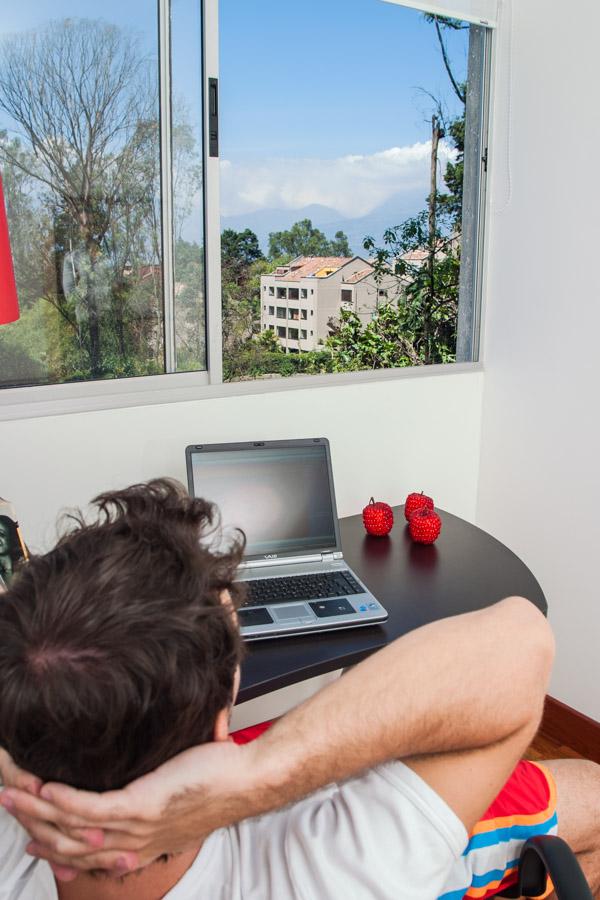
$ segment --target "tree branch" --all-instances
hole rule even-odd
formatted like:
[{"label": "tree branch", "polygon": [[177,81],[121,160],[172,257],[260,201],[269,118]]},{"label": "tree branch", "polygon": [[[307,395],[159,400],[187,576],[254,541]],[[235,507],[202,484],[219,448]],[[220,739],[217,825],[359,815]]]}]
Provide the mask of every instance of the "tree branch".
[{"label": "tree branch", "polygon": [[446,49],[439,24],[438,17],[434,15],[434,20],[436,31],[442,54],[444,64],[454,90],[459,100],[464,104],[466,104],[466,96],[465,92],[461,90],[459,85],[455,79],[450,65]]}]

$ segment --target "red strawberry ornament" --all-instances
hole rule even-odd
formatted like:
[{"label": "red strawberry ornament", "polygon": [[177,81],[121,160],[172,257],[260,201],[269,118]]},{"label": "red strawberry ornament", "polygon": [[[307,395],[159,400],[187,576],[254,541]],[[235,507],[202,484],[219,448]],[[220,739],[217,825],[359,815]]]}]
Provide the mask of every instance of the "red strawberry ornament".
[{"label": "red strawberry ornament", "polygon": [[409,521],[413,513],[418,509],[424,507],[433,510],[434,506],[434,502],[432,498],[423,494],[423,492],[419,493],[415,492],[408,495],[405,502],[404,512],[406,520]]},{"label": "red strawberry ornament", "polygon": [[368,505],[364,508],[362,513],[364,526],[368,534],[376,536],[384,536],[388,534],[392,528],[394,520],[392,508],[386,502],[376,502],[371,498]]},{"label": "red strawberry ornament", "polygon": [[433,510],[427,507],[421,507],[413,512],[410,519],[408,527],[411,536],[414,541],[425,544],[431,544],[436,540],[440,533],[442,525],[441,517]]}]

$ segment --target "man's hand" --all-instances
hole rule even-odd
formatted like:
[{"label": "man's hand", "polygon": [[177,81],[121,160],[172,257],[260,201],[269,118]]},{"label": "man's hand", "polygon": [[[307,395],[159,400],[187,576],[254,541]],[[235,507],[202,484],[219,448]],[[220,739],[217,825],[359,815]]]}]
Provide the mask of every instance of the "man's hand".
[{"label": "man's hand", "polygon": [[213,830],[252,813],[244,798],[256,769],[256,755],[251,744],[238,746],[231,742],[222,742],[189,749],[121,790],[102,793],[88,792],[57,784],[42,785],[38,779],[17,768],[5,751],[0,751],[0,771],[5,788],[0,797],[0,803],[15,816],[32,837],[28,852],[51,862],[56,877],[71,880],[82,869],[99,868],[122,874],[147,865],[162,853],[181,851],[197,846]]},{"label": "man's hand", "polygon": [[[240,746],[225,742],[190,749],[120,791],[92,794],[53,784],[40,785],[7,765],[7,783],[30,788],[31,792],[9,788],[0,798],[35,839],[30,851],[51,861],[59,878],[79,869],[104,868],[122,874],[147,864],[161,854],[197,846],[212,830],[286,805],[333,781],[340,781],[388,760],[486,747],[518,732],[529,719],[546,682],[554,645],[547,622],[534,606],[521,598],[508,598],[492,607],[425,625],[388,645],[283,717],[256,741]],[[503,649],[503,666],[488,666],[500,645]],[[470,676],[473,670],[486,670],[485,686]]]}]

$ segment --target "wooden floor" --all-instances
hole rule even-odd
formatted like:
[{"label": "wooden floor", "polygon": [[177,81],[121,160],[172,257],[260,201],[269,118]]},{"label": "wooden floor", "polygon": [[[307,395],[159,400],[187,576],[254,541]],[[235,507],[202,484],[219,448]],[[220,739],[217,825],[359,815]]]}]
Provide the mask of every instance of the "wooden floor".
[{"label": "wooden floor", "polygon": [[569,746],[561,744],[546,736],[542,732],[538,734],[525,755],[526,759],[537,760],[565,758],[584,758],[579,753]]}]

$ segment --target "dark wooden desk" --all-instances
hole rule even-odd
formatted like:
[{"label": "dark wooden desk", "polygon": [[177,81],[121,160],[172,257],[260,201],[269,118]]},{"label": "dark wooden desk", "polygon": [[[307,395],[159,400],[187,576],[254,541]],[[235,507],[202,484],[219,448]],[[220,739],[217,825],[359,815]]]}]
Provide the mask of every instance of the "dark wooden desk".
[{"label": "dark wooden desk", "polygon": [[365,535],[361,515],[341,519],[340,524],[345,559],[388,610],[389,618],[384,624],[299,637],[248,643],[249,651],[242,668],[242,679],[238,703],[302,680],[355,664],[392,640],[426,623],[452,615],[483,608],[509,595],[524,595],[546,614],[547,604],[539,584],[524,563],[504,545],[482,530],[451,514],[438,510],[443,520],[442,533],[434,545],[416,545],[408,536],[402,506],[394,509],[395,523],[391,534],[383,539]]}]

